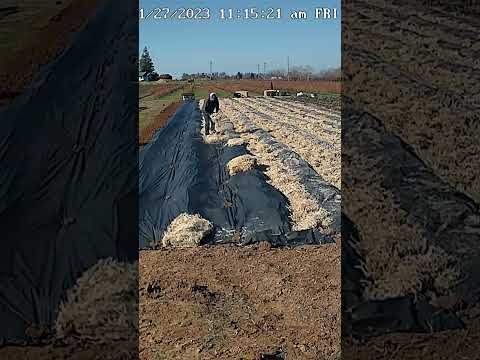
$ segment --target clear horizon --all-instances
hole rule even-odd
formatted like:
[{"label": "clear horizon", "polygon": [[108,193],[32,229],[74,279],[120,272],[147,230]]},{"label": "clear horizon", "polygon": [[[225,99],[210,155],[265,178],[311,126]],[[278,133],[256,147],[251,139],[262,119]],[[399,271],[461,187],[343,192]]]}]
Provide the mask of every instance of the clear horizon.
[{"label": "clear horizon", "polygon": [[[276,69],[287,69],[287,55],[290,59],[290,67],[309,65],[317,71],[340,67],[341,55],[341,2],[332,0],[312,5],[310,1],[296,1],[293,7],[287,0],[281,0],[271,3],[252,4],[246,1],[237,1],[233,4],[217,0],[212,0],[205,3],[178,1],[171,1],[169,6],[172,10],[181,7],[208,7],[211,11],[212,20],[158,20],[152,19],[140,20],[140,31],[139,54],[147,46],[158,73],[168,73],[177,78],[184,73],[209,73],[212,60],[212,72],[225,72],[229,74],[252,72],[257,73],[259,63],[262,74],[265,61],[267,72]],[[245,9],[256,6],[259,11],[270,7],[282,9],[282,20],[259,19],[255,20],[219,20],[219,8]],[[309,15],[313,14],[315,7],[337,7],[338,19],[316,20],[311,17],[306,20],[292,20],[287,17],[292,9],[308,11]],[[140,0],[140,8],[144,8],[146,12],[162,5],[154,0]]]}]

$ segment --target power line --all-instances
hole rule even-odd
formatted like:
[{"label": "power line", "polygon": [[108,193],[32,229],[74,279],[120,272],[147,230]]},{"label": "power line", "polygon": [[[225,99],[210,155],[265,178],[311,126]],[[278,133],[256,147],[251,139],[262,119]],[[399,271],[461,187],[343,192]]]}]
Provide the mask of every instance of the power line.
[{"label": "power line", "polygon": [[287,79],[289,82],[290,78],[290,67],[289,56],[287,56]]}]

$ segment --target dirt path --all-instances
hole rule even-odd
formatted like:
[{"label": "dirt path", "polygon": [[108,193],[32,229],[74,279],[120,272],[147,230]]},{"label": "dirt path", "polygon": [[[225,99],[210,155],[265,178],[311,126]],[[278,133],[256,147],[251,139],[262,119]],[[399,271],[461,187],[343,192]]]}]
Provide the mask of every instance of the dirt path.
[{"label": "dirt path", "polygon": [[140,256],[140,343],[141,359],[242,359],[255,360],[265,353],[286,352],[289,359],[326,359],[337,358],[340,346],[340,245],[311,246],[293,249],[272,249],[262,244],[254,247],[219,246],[203,247],[185,250],[153,251],[141,251]]}]

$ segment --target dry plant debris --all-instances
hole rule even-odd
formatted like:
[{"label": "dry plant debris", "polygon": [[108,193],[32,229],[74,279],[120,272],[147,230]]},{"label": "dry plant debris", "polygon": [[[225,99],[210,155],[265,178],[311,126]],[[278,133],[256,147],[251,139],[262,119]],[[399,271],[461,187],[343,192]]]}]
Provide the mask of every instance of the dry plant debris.
[{"label": "dry plant debris", "polygon": [[204,139],[205,143],[209,144],[213,144],[220,143],[227,141],[227,137],[223,134],[219,133],[213,133],[215,134],[210,134],[205,136]]},{"label": "dry plant debris", "polygon": [[[440,295],[456,284],[459,280],[460,275],[458,269],[454,265],[454,260],[443,250],[435,246],[428,244],[420,226],[407,222],[407,213],[395,205],[395,198],[392,192],[382,186],[384,177],[379,159],[363,157],[363,152],[350,149],[345,155],[349,162],[354,162],[358,168],[365,169],[361,172],[355,172],[355,190],[351,191],[349,186],[344,186],[343,196],[349,200],[345,202],[345,212],[355,219],[359,231],[360,239],[358,250],[365,261],[362,266],[362,270],[370,281],[366,285],[364,297],[373,300],[378,300],[411,294],[416,295],[421,292]],[[382,207],[371,211],[362,205],[367,203]]]},{"label": "dry plant debris", "polygon": [[257,163],[257,159],[254,156],[246,154],[248,155],[242,155],[235,158],[229,161],[227,165],[230,175],[231,176],[233,176],[243,172],[246,172],[252,170],[256,167]]},{"label": "dry plant debris", "polygon": [[227,146],[233,147],[234,146],[240,146],[245,144],[244,140],[243,140],[240,138],[232,138],[227,141]]},{"label": "dry plant debris", "polygon": [[[232,122],[236,130],[239,131],[241,138],[247,145],[248,150],[255,156],[260,164],[267,166],[266,174],[269,178],[268,182],[286,196],[289,201],[293,225],[293,230],[305,230],[319,227],[326,228],[330,225],[331,220],[326,212],[321,206],[313,194],[309,193],[300,180],[301,175],[298,167],[294,166],[294,162],[287,162],[281,153],[281,147],[275,147],[271,144],[265,143],[256,131],[248,131],[248,129],[256,129],[251,123],[244,122],[240,117],[242,111],[232,105],[231,101],[227,100],[222,100],[222,112],[225,116],[218,120],[225,122]],[[272,142],[276,142],[272,137]]]},{"label": "dry plant debris", "polygon": [[213,230],[213,224],[209,221],[196,214],[192,215],[190,214],[182,213],[171,222],[161,241],[163,247],[168,247],[185,248],[199,246],[204,238],[208,236]]},{"label": "dry plant debris", "polygon": [[[317,124],[311,123],[311,120],[305,120],[300,116],[288,115],[287,117],[282,111],[274,110],[270,110],[264,106],[255,104],[262,102],[268,102],[271,100],[244,99],[234,100],[225,101],[226,106],[233,107],[251,120],[253,128],[257,127],[269,132],[276,140],[288,146],[310,164],[313,169],[321,176],[339,189],[341,188],[341,129],[331,126],[331,121],[324,116],[317,117]],[[250,131],[253,129],[240,126],[237,130],[241,133]],[[323,124],[323,128],[318,124]]]},{"label": "dry plant debris", "polygon": [[387,130],[402,138],[433,171],[452,186],[479,202],[480,198],[480,178],[477,173],[480,160],[480,148],[478,136],[480,128],[478,95],[480,91],[479,68],[478,20],[473,21],[470,16],[448,16],[440,11],[433,12],[432,7],[421,9],[416,6],[405,6],[395,3],[382,1],[379,6],[350,7],[352,21],[345,21],[344,26],[350,35],[347,42],[356,54],[355,61],[345,58],[351,84],[350,89],[360,89],[368,87],[370,91],[345,94],[355,99],[364,109],[383,122]]},{"label": "dry plant debris", "polygon": [[83,342],[100,343],[108,343],[113,341],[128,340],[136,341],[138,334],[138,263],[124,263],[109,259],[103,259],[85,272],[77,281],[76,285],[68,291],[66,301],[61,304],[55,326],[57,338],[70,342],[79,340]]}]

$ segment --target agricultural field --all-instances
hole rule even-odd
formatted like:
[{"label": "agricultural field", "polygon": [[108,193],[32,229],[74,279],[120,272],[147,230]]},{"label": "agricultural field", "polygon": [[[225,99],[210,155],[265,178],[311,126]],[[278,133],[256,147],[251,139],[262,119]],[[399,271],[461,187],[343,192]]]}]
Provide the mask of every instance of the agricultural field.
[{"label": "agricultural field", "polygon": [[139,90],[139,143],[141,146],[148,142],[159,128],[163,126],[170,116],[173,114],[180,104],[181,95],[184,90],[183,84],[162,84],[140,83]]},{"label": "agricultural field", "polygon": [[[240,133],[240,137],[244,140],[253,155],[273,157],[276,143],[282,144],[297,154],[316,171],[319,177],[340,189],[341,184],[340,173],[341,159],[340,128],[341,124],[340,114],[328,110],[318,109],[310,106],[282,100],[258,97],[233,100],[222,100],[222,111],[214,117],[219,124],[231,122],[235,128],[240,130],[246,127],[257,128],[270,135],[272,143],[268,145],[258,139],[257,132]],[[264,165],[273,166],[267,157]]]},{"label": "agricultural field", "polygon": [[[316,105],[284,99],[258,97],[235,99],[220,91],[220,111],[212,116],[216,132],[205,134],[199,106],[209,92],[225,88],[221,83],[207,82],[193,89],[201,103],[183,104],[155,140],[141,150],[140,168],[144,170],[140,197],[141,243],[146,244],[140,253],[140,350],[142,359],[183,359],[187,358],[216,359],[257,359],[267,355],[297,359],[338,359],[340,355],[340,147],[341,131],[340,112]],[[170,209],[183,207],[179,212],[200,214],[196,216],[179,215]],[[184,206],[181,200],[186,190],[190,194]]]},{"label": "agricultural field", "polygon": [[[398,322],[404,322],[405,316],[399,317],[398,306],[390,308],[388,321],[376,320],[374,325],[382,335],[343,347],[342,352],[356,359],[392,358],[399,359],[431,359],[476,358],[479,351],[478,340],[480,313],[478,309],[479,235],[480,219],[479,213],[480,187],[478,168],[480,157],[478,137],[479,89],[478,65],[469,61],[478,55],[478,30],[479,8],[473,2],[443,2],[391,3],[375,1],[361,3],[366,7],[344,4],[350,15],[342,20],[346,36],[344,46],[356,55],[344,57],[343,70],[350,83],[345,89],[345,99],[355,99],[343,107],[343,178],[342,189],[344,212],[357,229],[358,239],[352,243],[363,259],[362,270],[371,281],[361,288],[361,300],[389,302],[393,299],[412,297],[434,307],[436,320],[432,321],[427,312],[427,324],[419,334],[419,326],[399,329]],[[437,319],[447,314],[455,319],[455,326],[449,327]],[[425,312],[416,311],[416,317],[425,316]],[[396,322],[392,315],[402,320]]]},{"label": "agricultural field", "polygon": [[341,89],[341,82],[333,81],[324,81],[320,80],[302,81],[272,80],[235,80],[229,81],[223,80],[214,82],[214,86],[231,91],[239,90],[239,89],[251,91],[252,93],[263,94],[264,89],[269,89],[272,82],[275,89],[296,92],[301,91],[315,93],[340,93]]},{"label": "agricultural field", "polygon": [[[147,143],[158,129],[162,127],[165,122],[173,114],[180,104],[181,94],[185,92],[192,92],[197,100],[206,99],[211,92],[215,92],[220,99],[232,97],[233,92],[239,90],[248,90],[251,96],[260,96],[264,90],[270,88],[270,81],[244,80],[241,81],[197,81],[193,84],[179,81],[171,83],[139,83],[139,127],[140,137],[139,142],[141,146]],[[309,96],[293,97],[296,101],[304,103],[303,111],[308,111],[310,105],[314,106],[318,105],[339,113],[341,105],[340,86],[338,82],[316,81],[273,81],[275,88],[281,90],[287,90],[293,93],[300,91],[313,93],[317,96],[313,98]]]},{"label": "agricultural field", "polygon": [[143,82],[139,84],[139,142],[140,146],[144,146],[175,112],[181,104],[181,93],[188,92],[194,93],[196,99],[203,99],[207,98],[209,93],[215,91],[220,98],[232,96],[230,92],[216,88],[205,83],[190,84],[185,82],[176,81],[171,83]]},{"label": "agricultural field", "polygon": [[[333,81],[322,81],[318,80],[308,81],[265,80],[250,80],[224,81],[213,81],[212,88],[226,90],[232,92],[240,90],[246,90],[250,92],[250,95],[255,96],[263,95],[263,90],[270,89],[273,84],[274,89],[289,91],[294,97],[297,92],[303,92],[304,96],[296,97],[295,100],[308,104],[317,105],[331,109],[339,112],[341,108],[341,82]],[[316,96],[311,98],[310,94],[314,94]]]},{"label": "agricultural field", "polygon": [[161,100],[161,98],[166,96],[176,91],[184,88],[184,83],[171,83],[161,84],[145,82],[139,84],[139,98],[140,100],[151,97],[152,100]]},{"label": "agricultural field", "polygon": [[176,110],[180,106],[182,93],[187,92],[194,93],[196,99],[206,99],[211,92],[215,92],[219,98],[223,98],[232,96],[232,92],[220,88],[209,82],[198,82],[194,84],[178,81],[171,83],[143,82],[139,83],[139,142],[140,146],[144,145],[152,138],[156,131],[162,127],[168,119]]},{"label": "agricultural field", "polygon": [[195,95],[195,98],[198,100],[207,98],[209,93],[215,92],[219,98],[223,98],[232,97],[233,91],[226,88],[220,87],[217,83],[210,81],[197,81],[192,87],[192,91]]}]

